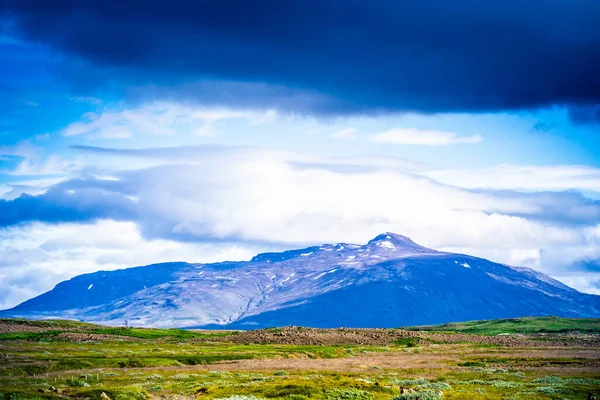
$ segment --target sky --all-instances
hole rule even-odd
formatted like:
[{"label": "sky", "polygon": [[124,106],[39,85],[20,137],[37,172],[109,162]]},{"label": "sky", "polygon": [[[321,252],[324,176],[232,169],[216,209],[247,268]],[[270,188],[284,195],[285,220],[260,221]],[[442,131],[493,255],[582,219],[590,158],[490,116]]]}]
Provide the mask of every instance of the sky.
[{"label": "sky", "polygon": [[350,0],[156,1],[85,2],[78,0],[0,0],[0,309],[12,307],[78,274],[170,261],[205,262],[248,259],[257,253],[324,243],[365,242],[383,231],[403,234],[428,247],[484,257],[494,261],[537,269],[583,292],[600,294],[600,4],[595,0],[411,1]]}]

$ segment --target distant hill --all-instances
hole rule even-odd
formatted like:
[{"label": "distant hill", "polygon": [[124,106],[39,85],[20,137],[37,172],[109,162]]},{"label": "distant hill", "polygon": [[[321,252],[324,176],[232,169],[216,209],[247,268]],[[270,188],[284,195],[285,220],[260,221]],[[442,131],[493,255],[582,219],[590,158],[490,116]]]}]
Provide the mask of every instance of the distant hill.
[{"label": "distant hill", "polygon": [[316,327],[391,327],[442,324],[450,322],[530,316],[556,316],[574,318],[600,317],[600,296],[581,293],[543,274],[527,268],[513,267],[466,255],[441,252],[420,246],[404,236],[385,232],[364,245],[337,243],[275,253],[259,254],[249,261],[206,264],[168,263],[81,275],[60,283],[52,290],[25,302],[12,309],[0,312],[0,316],[36,318],[67,318],[112,325],[123,325],[127,320],[130,325],[161,327],[210,327],[234,329],[250,329],[273,326],[296,325]]}]

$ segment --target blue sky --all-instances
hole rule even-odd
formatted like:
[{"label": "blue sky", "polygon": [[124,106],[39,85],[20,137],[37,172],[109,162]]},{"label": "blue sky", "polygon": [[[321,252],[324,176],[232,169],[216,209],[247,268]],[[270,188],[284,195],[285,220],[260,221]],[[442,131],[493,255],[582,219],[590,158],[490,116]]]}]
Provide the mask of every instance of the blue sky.
[{"label": "blue sky", "polygon": [[457,2],[310,1],[206,2],[125,1],[120,4],[0,0],[0,141],[0,308],[8,307],[51,288],[58,281],[85,272],[173,260],[206,261],[250,258],[254,253],[316,243],[348,241],[363,242],[385,230],[404,234],[425,245],[539,269],[582,291],[600,294],[600,75],[600,6],[597,1]]}]

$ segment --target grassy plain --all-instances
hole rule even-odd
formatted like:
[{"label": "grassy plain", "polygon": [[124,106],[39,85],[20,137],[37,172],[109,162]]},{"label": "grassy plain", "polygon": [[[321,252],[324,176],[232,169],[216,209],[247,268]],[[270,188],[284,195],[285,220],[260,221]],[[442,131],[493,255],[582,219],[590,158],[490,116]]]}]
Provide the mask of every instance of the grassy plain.
[{"label": "grassy plain", "polygon": [[409,330],[443,332],[456,332],[485,335],[496,335],[506,333],[521,334],[544,333],[567,333],[571,332],[588,333],[600,333],[600,319],[565,318],[549,317],[526,317],[520,318],[474,321],[458,323],[451,323],[440,325],[416,327],[410,327],[404,328]]},{"label": "grassy plain", "polygon": [[[600,394],[600,331],[597,320],[527,319],[522,320],[488,321],[422,328],[417,331],[399,330],[358,330],[348,329],[314,330],[307,328],[274,328],[255,332],[201,331],[105,327],[68,321],[0,320],[0,400],[71,398],[106,399],[102,394],[113,400],[175,399],[212,399],[253,400],[257,399],[314,400],[466,399],[585,399],[589,392]],[[520,334],[507,340],[506,334]],[[465,335],[465,330],[479,335]]]}]

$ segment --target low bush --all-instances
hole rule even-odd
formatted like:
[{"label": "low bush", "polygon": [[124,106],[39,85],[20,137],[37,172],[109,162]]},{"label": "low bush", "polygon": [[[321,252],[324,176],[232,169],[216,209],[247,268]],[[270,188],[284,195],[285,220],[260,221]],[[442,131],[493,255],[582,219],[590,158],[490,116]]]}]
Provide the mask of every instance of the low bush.
[{"label": "low bush", "polygon": [[425,390],[423,391],[419,391],[410,393],[402,394],[394,398],[393,400],[418,400],[416,399],[423,400],[439,400],[443,398],[436,392],[429,390]]},{"label": "low bush", "polygon": [[416,347],[418,344],[417,340],[414,338],[399,338],[395,340],[394,343],[395,344],[399,346],[414,347]]},{"label": "low bush", "polygon": [[365,391],[354,389],[349,388],[347,389],[338,388],[334,389],[326,391],[326,399],[329,400],[371,400],[373,397],[373,395]]},{"label": "low bush", "polygon": [[569,389],[564,388],[548,387],[537,387],[536,390],[538,392],[551,395],[560,394],[568,394],[573,392]]},{"label": "low bush", "polygon": [[430,383],[428,380],[422,379],[405,379],[407,380],[392,379],[392,384],[398,385],[404,387],[410,387],[415,386],[426,385]]},{"label": "low bush", "polygon": [[321,392],[320,390],[312,386],[308,385],[288,384],[289,385],[276,386],[268,389],[263,392],[264,396],[268,398],[285,397],[291,395],[302,395],[307,397],[311,397]]},{"label": "low bush", "polygon": [[79,380],[68,380],[67,383],[68,386],[77,387],[89,387],[89,385],[87,382]]}]

